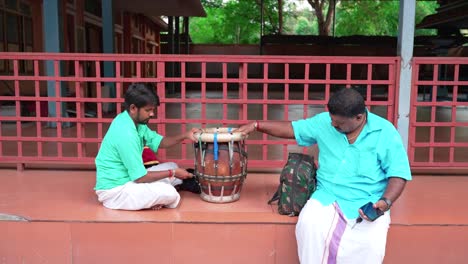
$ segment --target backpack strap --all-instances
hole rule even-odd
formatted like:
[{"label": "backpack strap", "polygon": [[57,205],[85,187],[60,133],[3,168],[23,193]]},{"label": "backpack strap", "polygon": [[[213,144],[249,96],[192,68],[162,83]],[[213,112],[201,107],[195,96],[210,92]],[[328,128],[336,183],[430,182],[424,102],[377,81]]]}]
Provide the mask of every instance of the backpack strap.
[{"label": "backpack strap", "polygon": [[277,191],[273,194],[272,198],[268,201],[268,204],[270,204],[274,202],[274,201],[278,201],[279,199],[279,191],[281,187],[282,186],[279,186]]}]

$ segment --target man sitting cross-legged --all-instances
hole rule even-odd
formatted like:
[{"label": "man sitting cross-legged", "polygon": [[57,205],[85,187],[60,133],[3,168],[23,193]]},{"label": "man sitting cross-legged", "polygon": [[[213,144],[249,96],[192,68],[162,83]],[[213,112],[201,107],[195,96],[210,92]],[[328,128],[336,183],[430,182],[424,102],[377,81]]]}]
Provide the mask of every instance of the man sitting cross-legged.
[{"label": "man sitting cross-legged", "polygon": [[154,116],[154,112],[159,103],[159,99],[152,84],[137,83],[130,86],[125,94],[125,111],[119,114],[112,122],[103,140],[95,161],[97,172],[95,190],[99,200],[106,207],[111,209],[138,210],[150,208],[157,209],[163,207],[176,208],[180,200],[180,196],[175,187],[186,181],[193,181],[193,173],[181,168],[174,162],[161,163],[146,169],[142,161],[143,146],[147,146],[156,152],[160,148],[166,148],[176,145],[186,139],[196,142],[194,134],[198,129],[193,129],[180,135],[164,137],[147,127],[147,122]]}]

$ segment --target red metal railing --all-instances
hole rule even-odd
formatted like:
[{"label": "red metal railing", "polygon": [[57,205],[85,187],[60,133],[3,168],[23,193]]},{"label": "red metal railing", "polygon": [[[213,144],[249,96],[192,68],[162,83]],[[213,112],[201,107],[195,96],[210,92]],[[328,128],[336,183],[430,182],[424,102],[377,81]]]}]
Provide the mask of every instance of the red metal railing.
[{"label": "red metal railing", "polygon": [[411,164],[416,167],[437,167],[466,168],[468,164],[468,58],[415,58],[413,62],[412,93],[411,100],[409,146],[408,152]]},{"label": "red metal railing", "polygon": [[[325,105],[331,93],[341,87],[354,87],[362,92],[371,111],[375,112],[395,123],[396,87],[399,68],[399,59],[395,57],[321,57],[277,56],[201,56],[187,55],[87,54],[6,53],[0,53],[0,60],[13,65],[13,71],[0,73],[0,85],[10,86],[11,94],[0,94],[0,101],[4,106],[8,101],[14,115],[0,114],[0,163],[30,163],[93,164],[101,140],[114,116],[121,111],[122,96],[128,84],[134,82],[155,82],[161,101],[157,117],[149,125],[163,135],[171,135],[183,132],[193,127],[236,126],[252,120],[291,120],[308,117],[325,110]],[[282,168],[289,151],[301,151],[292,140],[284,140],[253,133],[247,141],[250,167]],[[161,149],[157,154],[161,160],[173,160],[182,165],[193,165],[193,151],[190,141],[166,151]],[[101,66],[106,60],[115,64],[115,77],[103,77]],[[53,84],[55,94],[60,94],[62,85],[68,93],[61,96],[46,96],[45,89],[48,82]],[[53,61],[54,76],[46,76],[43,69],[45,61]],[[56,108],[57,116],[47,116],[47,104]],[[107,94],[109,84],[115,86],[116,99]],[[129,68],[135,68],[138,76],[128,76]],[[29,69],[19,65],[29,65]]]}]

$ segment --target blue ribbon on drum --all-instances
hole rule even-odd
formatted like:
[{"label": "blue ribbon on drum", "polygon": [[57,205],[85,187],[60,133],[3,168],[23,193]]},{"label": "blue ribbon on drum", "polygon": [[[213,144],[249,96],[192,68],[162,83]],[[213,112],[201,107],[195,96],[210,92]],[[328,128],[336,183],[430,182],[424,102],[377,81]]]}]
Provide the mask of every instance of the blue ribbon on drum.
[{"label": "blue ribbon on drum", "polygon": [[[214,160],[217,161],[218,161],[218,140],[217,138],[218,132],[215,132],[214,135],[213,143],[214,145]],[[232,128],[230,127],[228,127],[228,133],[232,133]]]},{"label": "blue ribbon on drum", "polygon": [[218,161],[218,147],[217,136],[217,132],[215,132],[214,135],[214,160],[217,161]]}]

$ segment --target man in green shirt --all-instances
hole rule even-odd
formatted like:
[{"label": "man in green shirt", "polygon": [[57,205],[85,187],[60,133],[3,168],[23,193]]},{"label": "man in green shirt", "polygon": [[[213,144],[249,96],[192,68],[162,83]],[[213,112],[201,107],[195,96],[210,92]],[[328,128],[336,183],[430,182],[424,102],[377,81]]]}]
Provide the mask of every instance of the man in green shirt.
[{"label": "man in green shirt", "polygon": [[184,169],[180,168],[173,162],[167,162],[152,167],[146,170],[142,160],[143,146],[147,146],[155,152],[160,148],[168,148],[187,139],[197,142],[193,134],[199,129],[195,129],[179,135],[164,137],[147,127],[147,123],[154,115],[156,108],[159,104],[159,99],[152,84],[138,83],[129,86],[125,96],[125,111],[116,116],[112,122],[103,140],[95,161],[97,173],[95,190],[99,200],[106,207],[111,209],[136,210],[151,208],[156,209],[163,207],[176,208],[180,200],[180,196],[174,186],[181,184],[185,180],[191,179],[193,175]]}]

